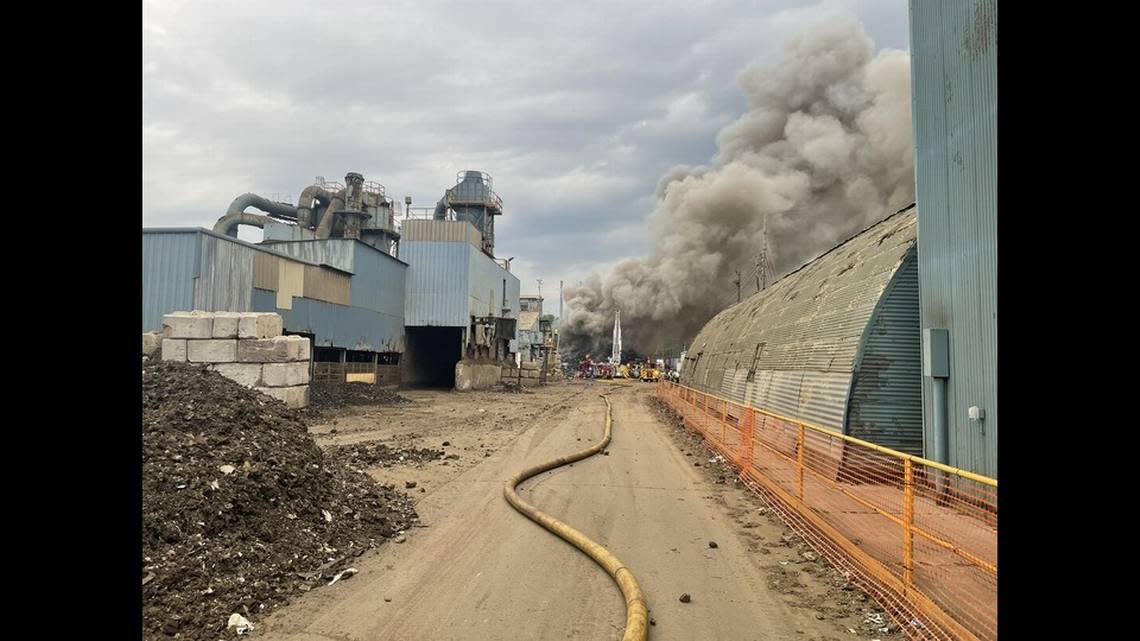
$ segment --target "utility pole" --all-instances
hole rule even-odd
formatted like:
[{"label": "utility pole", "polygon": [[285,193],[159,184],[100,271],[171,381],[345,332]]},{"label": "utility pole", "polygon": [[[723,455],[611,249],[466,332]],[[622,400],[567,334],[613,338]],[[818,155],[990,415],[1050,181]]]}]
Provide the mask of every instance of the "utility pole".
[{"label": "utility pole", "polygon": [[733,281],[737,288],[738,299],[738,303],[741,302],[741,272],[738,268],[735,272],[736,274],[736,279]]},{"label": "utility pole", "polygon": [[538,284],[538,295],[541,300],[541,291],[543,280],[544,279],[538,278],[540,279],[536,279],[536,280]]},{"label": "utility pole", "polygon": [[774,270],[771,264],[768,254],[768,239],[766,221],[765,216],[762,229],[762,234],[760,251],[756,259],[754,274],[756,281],[757,293],[767,286],[773,277]]}]

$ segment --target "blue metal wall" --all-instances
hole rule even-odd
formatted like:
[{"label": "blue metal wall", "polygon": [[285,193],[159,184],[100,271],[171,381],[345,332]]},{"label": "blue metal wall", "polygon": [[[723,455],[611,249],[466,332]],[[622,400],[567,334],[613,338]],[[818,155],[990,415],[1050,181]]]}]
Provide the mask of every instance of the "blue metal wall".
[{"label": "blue metal wall", "polygon": [[[499,317],[518,319],[520,306],[519,300],[521,285],[519,279],[478,249],[467,244],[469,260],[468,278],[469,314],[477,316],[491,315]],[[504,307],[510,310],[504,314]],[[506,295],[504,301],[504,287]]]},{"label": "blue metal wall", "polygon": [[402,262],[379,250],[360,241],[352,240],[353,260],[352,267],[351,306],[368,309],[399,317],[402,324],[405,312],[406,276],[408,266]]},{"label": "blue metal wall", "polygon": [[142,332],[161,330],[163,316],[172,311],[193,309],[195,280],[198,275],[200,245],[198,231],[183,230],[161,233],[144,233],[142,237]]},{"label": "blue metal wall", "polygon": [[[405,241],[401,244],[401,258],[409,263],[405,304],[405,323],[410,326],[437,326],[468,327],[471,316],[503,316],[502,307],[510,308],[504,317],[518,319],[519,310],[520,280],[467,241]],[[503,304],[504,281],[506,292],[506,305]]]},{"label": "blue metal wall", "polygon": [[887,447],[919,456],[923,456],[923,428],[921,394],[921,334],[919,324],[919,301],[917,259],[912,251],[886,288],[866,328],[857,360],[847,410],[846,430],[848,434]]},{"label": "blue metal wall", "polygon": [[293,298],[293,308],[290,310],[275,308],[276,293],[268,290],[254,289],[252,293],[252,304],[255,311],[277,312],[282,317],[284,328],[291,332],[313,334],[315,345],[328,347],[332,346],[354,350],[382,352],[403,352],[405,347],[403,318],[398,316],[352,306],[345,306],[299,297]]},{"label": "blue metal wall", "polygon": [[404,241],[401,246],[401,256],[408,264],[405,301],[405,323],[409,326],[431,326],[466,327],[470,324],[468,299],[468,274],[471,251],[479,251],[466,242],[428,241]]},{"label": "blue metal wall", "polygon": [[[948,383],[949,464],[990,476],[997,477],[997,272],[997,124],[997,3],[993,0],[952,2],[910,1],[913,115],[916,148],[915,165],[919,216],[918,245],[922,328],[948,328],[950,337],[950,377]],[[932,442],[932,381],[923,377],[923,403],[927,442]],[[985,409],[985,421],[971,422],[966,415],[970,405]]]}]

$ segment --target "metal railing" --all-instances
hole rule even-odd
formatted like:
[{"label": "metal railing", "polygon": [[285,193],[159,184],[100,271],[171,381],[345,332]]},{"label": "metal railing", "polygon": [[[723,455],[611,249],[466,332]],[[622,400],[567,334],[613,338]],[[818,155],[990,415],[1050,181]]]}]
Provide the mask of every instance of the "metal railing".
[{"label": "metal railing", "polygon": [[657,386],[658,397],[740,471],[741,480],[765,497],[786,524],[802,536],[807,543],[879,602],[912,639],[990,641],[997,638],[997,480],[886,448],[807,423],[662,380]]}]

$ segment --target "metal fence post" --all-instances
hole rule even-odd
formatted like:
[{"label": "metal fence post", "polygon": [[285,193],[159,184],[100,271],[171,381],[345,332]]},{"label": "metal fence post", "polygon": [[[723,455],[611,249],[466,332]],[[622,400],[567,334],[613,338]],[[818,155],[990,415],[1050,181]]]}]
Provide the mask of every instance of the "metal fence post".
[{"label": "metal fence post", "polygon": [[754,411],[750,408],[745,408],[743,418],[744,424],[742,434],[743,441],[742,443],[741,464],[744,472],[746,475],[751,468],[753,453],[753,439],[755,416]]},{"label": "metal fence post", "polygon": [[720,404],[721,406],[721,437],[720,441],[722,446],[726,446],[726,433],[727,425],[728,405],[727,401],[722,400]]},{"label": "metal fence post", "polygon": [[904,583],[907,587],[913,585],[913,535],[914,513],[914,490],[913,465],[911,459],[904,459],[904,508],[903,531],[903,549]]},{"label": "metal fence post", "polygon": [[798,424],[797,464],[798,472],[798,498],[802,503],[804,494],[804,460],[805,428],[803,424]]}]

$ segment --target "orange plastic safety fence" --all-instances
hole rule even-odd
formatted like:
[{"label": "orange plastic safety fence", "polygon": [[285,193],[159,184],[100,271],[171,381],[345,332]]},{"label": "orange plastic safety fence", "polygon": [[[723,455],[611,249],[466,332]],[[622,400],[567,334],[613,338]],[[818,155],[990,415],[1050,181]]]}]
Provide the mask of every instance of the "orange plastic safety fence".
[{"label": "orange plastic safety fence", "polygon": [[869,593],[912,639],[991,641],[997,639],[997,482],[960,475],[923,459],[873,445],[820,428],[664,381],[658,385],[658,396],[714,449],[739,468],[742,481],[765,498],[784,522],[847,577]]}]

